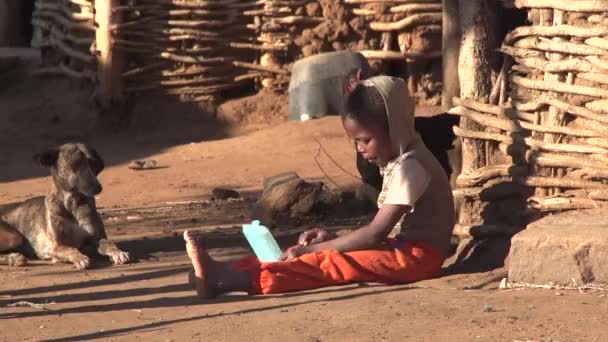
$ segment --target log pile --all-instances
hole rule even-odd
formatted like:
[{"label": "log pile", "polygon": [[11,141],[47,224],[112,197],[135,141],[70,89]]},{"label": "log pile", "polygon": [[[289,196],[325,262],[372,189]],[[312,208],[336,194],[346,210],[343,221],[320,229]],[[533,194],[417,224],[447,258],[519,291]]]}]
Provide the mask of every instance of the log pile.
[{"label": "log pile", "polygon": [[[253,30],[261,46],[260,65],[286,70],[290,68],[291,64],[299,59],[323,52],[335,51],[347,49],[360,52],[370,60],[377,71],[386,73],[389,61],[406,61],[407,70],[402,70],[400,76],[409,76],[410,90],[423,100],[433,94],[435,105],[438,100],[440,72],[438,67],[436,75],[431,75],[425,70],[430,58],[439,66],[436,59],[441,57],[441,0],[421,0],[407,1],[393,0],[383,1],[347,0],[343,3],[329,0],[297,0],[291,1],[263,0],[263,8],[245,12],[245,15],[253,17],[253,23],[247,26]],[[284,74],[274,73],[262,80],[262,86],[276,90],[284,90],[288,79]]]},{"label": "log pile", "polygon": [[124,53],[128,62],[122,74],[126,93],[158,92],[178,96],[184,101],[202,101],[211,99],[215,94],[234,88],[238,88],[260,76],[260,67],[253,64],[251,49],[256,47],[255,42],[248,38],[246,27],[247,19],[242,13],[258,7],[256,2],[245,0],[215,1],[197,0],[137,0],[124,2],[123,6],[113,7],[113,12],[122,16],[122,21],[113,30],[113,48]]},{"label": "log pile", "polygon": [[[362,52],[380,72],[408,77],[411,90],[420,100],[437,105],[440,96],[441,0],[389,0],[385,1],[349,0],[342,2],[327,0],[110,0],[101,4],[99,0],[38,0],[32,22],[37,30],[32,45],[44,50],[44,65],[39,74],[63,74],[96,82],[103,96],[120,97],[116,92],[127,94],[161,93],[179,97],[185,101],[205,101],[227,90],[253,84],[279,92],[288,89],[290,66],[298,59],[320,53],[346,49]],[[389,69],[390,61],[399,61]],[[429,71],[428,63],[432,63],[434,69]]]},{"label": "log pile", "polygon": [[[440,104],[441,88],[440,90],[441,75],[440,62],[442,54],[441,40],[442,26],[442,4],[440,0],[385,1],[377,2],[366,0],[345,0],[347,4],[352,4],[352,14],[364,18],[366,28],[375,33],[380,33],[380,46],[374,49],[361,51],[368,59],[393,60],[406,60],[406,70],[404,75],[407,79],[409,92],[415,95],[419,102],[434,105]],[[432,72],[426,72],[429,68]]]},{"label": "log pile", "polygon": [[[608,1],[516,0],[514,5],[527,11],[531,25],[516,28],[507,35],[500,50],[504,56],[504,63],[487,101],[456,99],[450,112],[461,116],[482,129],[471,129],[472,125],[456,127],[454,132],[461,138],[481,142],[479,168],[463,169],[457,180],[457,189],[453,192],[459,200],[472,199],[477,201],[477,212],[466,215],[465,221],[472,217],[487,218],[491,212],[495,220],[510,224],[521,224],[516,219],[522,219],[531,213],[540,214],[553,211],[605,207],[608,203],[608,19]],[[469,225],[480,222],[463,222]]]},{"label": "log pile", "polygon": [[95,31],[96,29],[94,19],[93,1],[85,0],[73,0],[69,1],[53,0],[37,0],[35,4],[32,20],[34,31],[31,46],[41,49],[42,67],[36,72],[41,75],[66,75],[75,78],[93,80],[96,74],[96,59],[94,53]]}]

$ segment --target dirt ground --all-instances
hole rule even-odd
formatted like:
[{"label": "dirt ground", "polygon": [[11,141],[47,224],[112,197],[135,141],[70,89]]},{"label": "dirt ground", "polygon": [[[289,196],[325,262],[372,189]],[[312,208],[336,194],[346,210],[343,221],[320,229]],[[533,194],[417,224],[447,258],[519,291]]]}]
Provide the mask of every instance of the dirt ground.
[{"label": "dirt ground", "polygon": [[[269,341],[374,341],[378,340],[447,341],[606,341],[608,332],[604,327],[607,300],[604,293],[548,290],[498,290],[498,284],[506,275],[504,268],[456,274],[405,286],[356,285],[265,297],[230,294],[208,302],[196,299],[187,284],[188,263],[180,235],[184,229],[197,229],[207,236],[213,256],[232,259],[247,252],[247,245],[239,230],[241,224],[251,219],[251,208],[265,177],[290,170],[309,180],[322,180],[330,186],[349,186],[358,180],[339,169],[319,148],[319,143],[331,154],[331,158],[349,173],[356,174],[353,150],[335,116],[303,123],[285,123],[286,98],[267,94],[229,101],[216,113],[205,113],[200,107],[158,103],[151,100],[136,103],[132,128],[120,131],[92,126],[94,114],[84,85],[60,79],[31,79],[18,70],[0,81],[0,205],[44,194],[49,185],[48,170],[33,164],[32,155],[47,147],[69,140],[83,140],[95,146],[108,164],[100,176],[104,189],[98,200],[110,236],[137,259],[136,263],[117,267],[100,260],[93,269],[78,272],[69,265],[35,261],[27,267],[18,269],[0,266],[0,341],[82,341],[97,340],[120,341],[240,341],[251,339]],[[209,201],[211,190],[216,186],[231,187],[242,192],[242,199],[230,201]],[[339,220],[331,217],[321,223],[332,229],[356,226],[365,222],[364,216]],[[137,172],[126,167],[131,160],[144,158],[157,160],[161,168]],[[278,235],[283,246],[293,242],[302,227],[290,227]],[[39,308],[10,306],[20,301],[43,305]],[[428,114],[437,109],[420,109]]]}]

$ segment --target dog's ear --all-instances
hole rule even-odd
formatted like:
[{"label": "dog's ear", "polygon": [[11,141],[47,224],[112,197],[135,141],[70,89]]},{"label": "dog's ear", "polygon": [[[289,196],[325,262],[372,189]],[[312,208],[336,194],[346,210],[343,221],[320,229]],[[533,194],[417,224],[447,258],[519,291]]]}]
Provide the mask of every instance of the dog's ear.
[{"label": "dog's ear", "polygon": [[57,149],[51,149],[49,150],[35,154],[33,158],[35,162],[43,166],[45,166],[49,167],[55,165],[59,156],[59,150]]},{"label": "dog's ear", "polygon": [[90,158],[89,161],[93,170],[96,174],[98,174],[104,169],[105,165],[104,161],[95,149],[91,147],[87,147],[88,150],[90,154]]}]

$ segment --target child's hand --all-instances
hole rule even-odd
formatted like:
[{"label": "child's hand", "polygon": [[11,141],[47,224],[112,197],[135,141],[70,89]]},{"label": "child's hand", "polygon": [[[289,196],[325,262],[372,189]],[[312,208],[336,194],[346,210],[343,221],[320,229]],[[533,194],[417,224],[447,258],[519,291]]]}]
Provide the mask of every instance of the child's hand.
[{"label": "child's hand", "polygon": [[281,257],[280,261],[290,261],[302,255],[309,253],[308,248],[305,246],[301,245],[297,245],[295,246],[290,248],[285,251]]},{"label": "child's hand", "polygon": [[298,244],[304,246],[320,243],[331,239],[332,235],[324,229],[318,228],[313,228],[315,229],[308,230],[304,232],[300,235],[298,240]]}]

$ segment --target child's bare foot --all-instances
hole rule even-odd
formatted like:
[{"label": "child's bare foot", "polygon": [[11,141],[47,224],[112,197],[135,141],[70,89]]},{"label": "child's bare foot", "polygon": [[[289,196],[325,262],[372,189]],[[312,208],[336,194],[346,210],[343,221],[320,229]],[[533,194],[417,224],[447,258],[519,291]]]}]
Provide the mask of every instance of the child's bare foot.
[{"label": "child's bare foot", "polygon": [[189,273],[189,282],[194,285],[195,288],[199,297],[206,298],[213,298],[216,294],[213,287],[213,283],[210,278],[210,273],[213,262],[205,250],[203,242],[192,233],[186,230],[184,233],[184,239],[186,242],[186,251],[191,260],[194,270],[194,272]]}]

